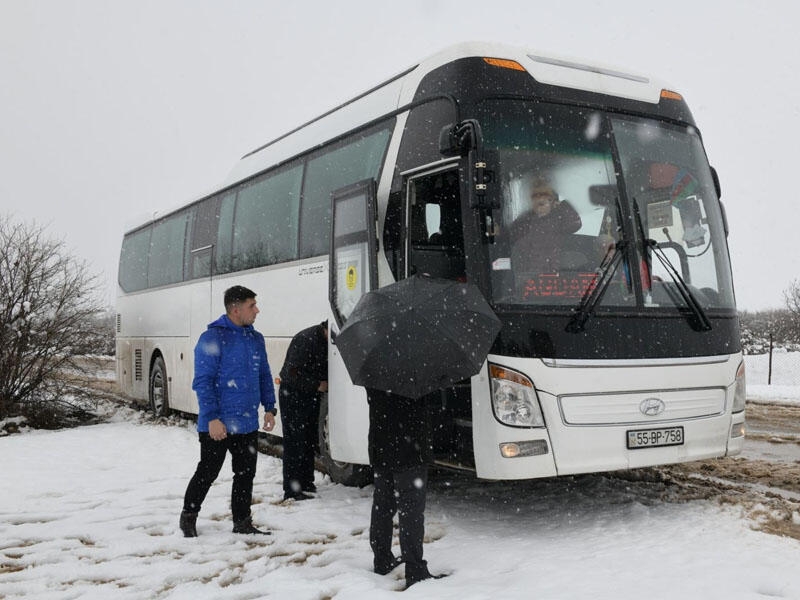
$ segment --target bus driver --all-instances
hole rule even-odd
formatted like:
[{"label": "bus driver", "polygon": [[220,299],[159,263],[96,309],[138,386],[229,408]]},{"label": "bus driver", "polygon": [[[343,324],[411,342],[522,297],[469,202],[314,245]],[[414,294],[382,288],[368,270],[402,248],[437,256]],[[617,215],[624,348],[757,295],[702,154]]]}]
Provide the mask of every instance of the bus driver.
[{"label": "bus driver", "polygon": [[516,274],[551,273],[558,271],[558,255],[562,250],[565,236],[576,232],[581,226],[581,218],[569,202],[559,200],[558,195],[548,180],[538,176],[533,183],[530,195],[530,208],[516,219],[509,228],[509,239],[511,247],[511,267]]}]

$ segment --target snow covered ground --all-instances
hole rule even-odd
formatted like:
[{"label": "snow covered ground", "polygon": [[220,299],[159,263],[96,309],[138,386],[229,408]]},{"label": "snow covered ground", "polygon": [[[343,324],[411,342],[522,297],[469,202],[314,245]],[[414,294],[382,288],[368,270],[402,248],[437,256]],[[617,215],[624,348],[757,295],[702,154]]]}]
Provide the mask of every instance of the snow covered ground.
[{"label": "snow covered ground", "polygon": [[768,385],[769,363],[769,354],[745,356],[748,400],[752,401],[796,405],[800,405],[800,353],[778,351],[773,353],[772,362],[772,383]]},{"label": "snow covered ground", "polygon": [[[392,598],[403,587],[402,566],[386,578],[371,573],[368,527],[371,489],[344,488],[317,474],[318,499],[296,503],[282,503],[280,460],[260,454],[253,509],[254,523],[273,532],[269,537],[232,535],[228,503],[231,481],[229,461],[209,495],[198,522],[199,538],[184,539],[176,527],[183,493],[198,458],[198,445],[192,423],[182,421],[169,425],[151,423],[132,410],[120,408],[107,424],[53,432],[34,431],[0,438],[3,483],[0,489],[0,599],[216,599],[287,598],[299,600]],[[426,555],[432,571],[451,573],[446,579],[422,582],[403,593],[407,598],[508,599],[699,599],[800,598],[800,541],[755,531],[740,506],[704,500],[685,502],[670,496],[660,484],[608,474],[519,482],[482,482],[445,472],[433,472],[426,516]],[[770,402],[768,389],[762,401]]]}]

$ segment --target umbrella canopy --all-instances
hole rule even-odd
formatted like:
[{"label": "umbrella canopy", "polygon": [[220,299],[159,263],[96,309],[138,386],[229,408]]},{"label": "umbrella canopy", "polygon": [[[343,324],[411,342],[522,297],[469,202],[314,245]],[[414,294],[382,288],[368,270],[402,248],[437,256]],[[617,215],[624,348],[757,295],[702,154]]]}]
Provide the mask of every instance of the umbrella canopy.
[{"label": "umbrella canopy", "polygon": [[367,293],[359,301],[335,341],[353,383],[416,398],[470,377],[479,371],[495,338],[500,331],[501,323],[476,286],[451,280],[416,275]]}]

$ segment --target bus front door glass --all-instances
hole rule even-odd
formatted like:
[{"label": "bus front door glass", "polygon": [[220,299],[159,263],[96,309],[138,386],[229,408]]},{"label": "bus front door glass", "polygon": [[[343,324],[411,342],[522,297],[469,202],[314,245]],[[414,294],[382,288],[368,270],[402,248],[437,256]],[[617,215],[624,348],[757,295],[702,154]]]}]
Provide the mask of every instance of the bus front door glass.
[{"label": "bus front door glass", "polygon": [[330,284],[329,297],[334,316],[338,325],[342,326],[363,294],[373,288],[377,281],[377,247],[375,219],[375,180],[368,180],[333,192],[332,225],[332,244],[330,260]]}]

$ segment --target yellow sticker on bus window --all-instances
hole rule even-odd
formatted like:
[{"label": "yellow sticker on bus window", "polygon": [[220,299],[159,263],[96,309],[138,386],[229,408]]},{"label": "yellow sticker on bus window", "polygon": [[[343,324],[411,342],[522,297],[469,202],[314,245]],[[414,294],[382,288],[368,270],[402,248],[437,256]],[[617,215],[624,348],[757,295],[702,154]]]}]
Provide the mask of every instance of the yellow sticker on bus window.
[{"label": "yellow sticker on bus window", "polygon": [[355,266],[348,266],[346,273],[346,285],[348,290],[352,291],[355,289],[357,281],[357,272]]}]

